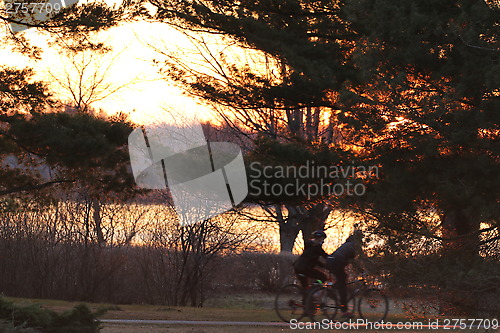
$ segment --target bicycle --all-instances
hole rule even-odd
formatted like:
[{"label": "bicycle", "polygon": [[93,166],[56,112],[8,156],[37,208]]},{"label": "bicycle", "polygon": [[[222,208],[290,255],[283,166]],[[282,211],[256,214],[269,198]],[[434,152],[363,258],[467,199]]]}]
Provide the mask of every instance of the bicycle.
[{"label": "bicycle", "polygon": [[300,286],[292,283],[282,286],[277,293],[274,304],[276,312],[280,319],[286,322],[290,322],[293,319],[300,320],[306,315],[305,307],[307,296],[307,291]]},{"label": "bicycle", "polygon": [[[306,302],[308,294],[310,289],[304,290],[303,286],[293,283],[282,286],[278,291],[275,300],[274,306],[277,314],[279,318],[286,322],[290,322],[290,320],[295,319],[298,321],[307,315]],[[318,286],[322,285],[317,282],[313,282],[313,286]]]},{"label": "bicycle", "polygon": [[[347,303],[347,311],[353,313],[357,310],[360,318],[372,322],[379,322],[385,319],[389,310],[389,300],[383,291],[367,283],[365,276],[354,281],[347,283],[348,294]],[[311,289],[306,300],[306,307],[308,315],[313,321],[320,321],[323,319],[334,320],[340,308],[340,304],[337,284],[327,283]]]}]

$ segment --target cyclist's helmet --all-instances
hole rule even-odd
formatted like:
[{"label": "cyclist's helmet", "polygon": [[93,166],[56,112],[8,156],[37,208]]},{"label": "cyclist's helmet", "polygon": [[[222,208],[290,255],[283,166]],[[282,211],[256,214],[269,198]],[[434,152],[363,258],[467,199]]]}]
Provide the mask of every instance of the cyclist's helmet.
[{"label": "cyclist's helmet", "polygon": [[325,232],[321,230],[317,230],[312,233],[312,237],[315,238],[325,238],[327,237]]}]

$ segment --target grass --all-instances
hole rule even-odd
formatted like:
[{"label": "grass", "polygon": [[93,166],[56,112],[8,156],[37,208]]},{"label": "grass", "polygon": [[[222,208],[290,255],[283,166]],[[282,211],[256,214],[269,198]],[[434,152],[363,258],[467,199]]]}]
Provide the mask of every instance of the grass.
[{"label": "grass", "polygon": [[[243,300],[243,296],[238,296],[236,301],[233,305],[230,301],[223,300],[220,306],[215,303],[203,308],[183,307],[174,307],[154,305],[132,304],[134,305],[122,305],[91,303],[82,303],[88,306],[92,310],[98,310],[103,309],[107,310],[101,319],[132,319],[155,320],[193,320],[242,321],[278,321],[273,309],[271,308],[263,308]],[[83,302],[71,302],[55,300],[37,299],[9,298],[5,298],[19,305],[28,305],[37,304],[54,311],[58,312],[62,312],[70,309]],[[237,304],[243,304],[243,308],[238,308]]]},{"label": "grass", "polygon": [[[213,300],[209,307],[200,308],[184,307],[175,307],[137,304],[131,305],[123,305],[88,303],[84,303],[92,310],[105,309],[108,311],[100,318],[105,319],[132,319],[155,320],[184,320],[189,321],[193,320],[242,321],[255,321],[259,322],[278,321],[274,311],[270,309],[259,308],[258,303],[262,302],[263,296],[249,297],[246,301],[242,294],[233,299],[224,296],[219,302]],[[283,332],[283,328],[276,327],[232,326],[225,325],[203,326],[199,325],[131,324],[116,324],[104,323],[102,333],[150,333],[171,332],[176,333],[187,332],[198,333],[233,332],[246,333],[261,332],[266,333]],[[19,305],[28,305],[37,304],[54,311],[63,312],[82,302],[70,302],[55,300],[14,298],[6,298]]]},{"label": "grass", "polygon": [[[101,319],[133,319],[156,320],[183,320],[190,321],[194,320],[209,321],[240,321],[263,322],[277,322],[278,320],[273,308],[274,294],[266,293],[234,293],[229,295],[222,295],[206,303],[206,307],[200,308],[159,306],[155,305],[144,305],[140,304],[128,305],[85,303],[91,310],[107,309],[107,311]],[[289,327],[241,326],[217,325],[191,325],[169,324],[116,324],[104,323],[102,333],[154,333],[167,332],[178,333],[185,332],[200,333],[231,332],[246,333],[257,332],[268,333],[292,331]],[[6,298],[20,305],[38,304],[46,308],[59,312],[65,311],[80,303],[50,300],[12,298]],[[394,322],[412,322],[419,321],[426,322],[426,320],[413,320],[407,317],[396,302],[391,302],[390,314],[386,321]],[[461,332],[484,332],[484,330],[461,330]],[[436,330],[419,330],[419,332],[436,332]],[[389,330],[393,333],[398,330]],[[343,332],[342,329],[335,332]]]}]

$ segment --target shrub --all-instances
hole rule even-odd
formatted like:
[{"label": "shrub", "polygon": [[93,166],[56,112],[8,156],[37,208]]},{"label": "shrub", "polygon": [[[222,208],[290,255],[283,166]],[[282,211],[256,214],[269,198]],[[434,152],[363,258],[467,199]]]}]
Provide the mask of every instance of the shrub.
[{"label": "shrub", "polygon": [[413,289],[415,294],[428,295],[422,302],[429,304],[429,298],[434,299],[437,306],[437,310],[440,314],[453,315],[500,316],[500,308],[497,300],[500,295],[500,265],[499,261],[478,257],[466,264],[456,256],[447,256],[435,254],[418,256],[411,258],[394,257],[390,259],[386,257],[385,267],[391,272],[387,276],[387,281],[392,289],[397,287]]},{"label": "shrub", "polygon": [[291,282],[294,276],[292,264],[295,257],[291,255],[282,255],[266,253],[261,253],[245,252],[240,254],[223,258],[224,263],[223,267],[218,273],[217,281],[223,286],[230,286],[241,290],[256,289],[264,291],[275,291],[285,284]]},{"label": "shrub", "polygon": [[41,332],[32,328],[28,328],[23,325],[15,327],[11,322],[0,320],[0,332],[5,333],[39,333]]},{"label": "shrub", "polygon": [[99,332],[100,328],[99,322],[97,318],[103,312],[93,312],[84,305],[78,305],[73,309],[60,314],[36,305],[24,306],[19,306],[0,298],[0,327],[4,326],[3,332],[23,332],[60,333],[94,333]]}]

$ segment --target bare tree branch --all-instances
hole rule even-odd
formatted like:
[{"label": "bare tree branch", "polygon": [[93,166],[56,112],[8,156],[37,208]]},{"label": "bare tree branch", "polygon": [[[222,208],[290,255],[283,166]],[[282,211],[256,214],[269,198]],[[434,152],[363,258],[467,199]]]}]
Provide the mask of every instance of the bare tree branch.
[{"label": "bare tree branch", "polygon": [[0,196],[16,193],[42,189],[51,186],[64,183],[72,183],[76,181],[77,180],[55,180],[49,182],[33,185],[27,185],[16,187],[11,188],[6,190],[0,190]]}]

